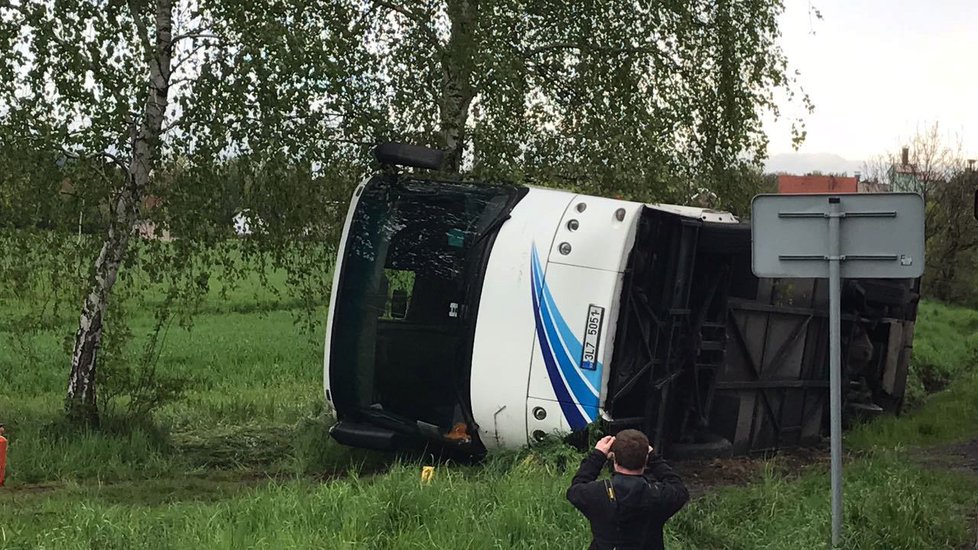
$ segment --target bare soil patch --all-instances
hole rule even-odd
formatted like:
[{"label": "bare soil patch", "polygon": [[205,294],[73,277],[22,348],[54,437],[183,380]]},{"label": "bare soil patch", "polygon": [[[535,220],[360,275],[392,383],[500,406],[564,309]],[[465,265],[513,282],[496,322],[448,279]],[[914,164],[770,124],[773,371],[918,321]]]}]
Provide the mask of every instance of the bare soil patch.
[{"label": "bare soil patch", "polygon": [[743,486],[755,481],[767,467],[782,475],[793,476],[807,468],[822,465],[828,468],[830,457],[827,447],[787,449],[760,455],[705,459],[694,459],[678,460],[670,463],[683,479],[693,498],[697,498],[716,488],[732,486]]},{"label": "bare soil patch", "polygon": [[[912,458],[925,467],[945,470],[978,477],[978,437],[968,441],[943,445],[915,449],[910,452]],[[966,550],[978,550],[978,509],[972,511],[970,517],[973,536],[974,546],[965,546]]]},{"label": "bare soil patch", "polygon": [[924,466],[935,468],[941,468],[973,475],[978,475],[978,437],[969,441],[931,447],[916,449],[911,452],[913,457]]}]

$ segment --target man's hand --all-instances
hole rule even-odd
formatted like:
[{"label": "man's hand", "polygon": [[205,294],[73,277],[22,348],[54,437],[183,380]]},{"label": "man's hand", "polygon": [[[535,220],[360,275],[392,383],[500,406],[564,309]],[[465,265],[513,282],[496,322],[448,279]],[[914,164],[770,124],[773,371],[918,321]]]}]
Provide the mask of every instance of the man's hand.
[{"label": "man's hand", "polygon": [[615,436],[606,436],[599,440],[594,448],[601,452],[607,457],[610,453],[611,447],[615,439]]}]

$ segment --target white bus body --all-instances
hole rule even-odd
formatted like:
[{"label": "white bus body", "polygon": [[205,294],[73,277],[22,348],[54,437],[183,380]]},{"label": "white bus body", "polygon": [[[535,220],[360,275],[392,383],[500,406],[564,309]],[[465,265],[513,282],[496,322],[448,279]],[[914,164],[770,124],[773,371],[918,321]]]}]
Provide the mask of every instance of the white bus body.
[{"label": "white bus body", "polygon": [[[476,454],[496,448],[517,448],[550,435],[583,434],[590,423],[620,421],[607,407],[613,386],[624,409],[636,411],[632,424],[675,441],[668,431],[702,429],[712,413],[706,404],[684,403],[689,412],[673,414],[642,401],[665,403],[667,386],[677,380],[687,385],[701,383],[655,363],[688,363],[695,371],[707,352],[697,349],[684,356],[671,348],[703,346],[706,330],[727,317],[725,293],[721,305],[715,291],[692,290],[708,298],[690,298],[695,258],[713,258],[682,251],[680,233],[669,233],[677,245],[654,253],[690,258],[688,268],[677,267],[668,272],[683,305],[669,297],[669,316],[694,320],[668,326],[652,312],[648,314],[669,343],[642,360],[624,357],[617,381],[612,380],[620,318],[630,319],[623,305],[631,259],[642,219],[668,219],[677,228],[740,226],[732,214],[699,208],[638,203],[548,189],[429,181],[409,176],[386,175],[370,178],[357,187],[344,225],[330,303],[324,370],[325,395],[339,419],[331,435],[344,444],[382,449],[434,443]],[[629,404],[624,396],[639,379],[648,389]],[[754,419],[760,412],[746,410],[741,399],[730,410]],[[729,286],[730,268],[717,269],[715,279]],[[711,387],[685,399],[695,401],[702,394],[712,398],[717,388]],[[683,326],[695,327],[684,336],[669,336]],[[636,321],[635,326],[650,334],[651,324]],[[710,317],[706,312],[717,303],[724,309]],[[623,337],[621,341],[642,347],[639,339]],[[724,368],[718,359],[709,377]],[[727,288],[703,282],[700,288]]]}]

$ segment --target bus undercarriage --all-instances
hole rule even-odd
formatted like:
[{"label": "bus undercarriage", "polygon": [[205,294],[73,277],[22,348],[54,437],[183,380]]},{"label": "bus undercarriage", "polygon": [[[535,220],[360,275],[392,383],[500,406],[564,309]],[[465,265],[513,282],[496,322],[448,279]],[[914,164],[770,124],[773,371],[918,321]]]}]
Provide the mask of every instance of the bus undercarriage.
[{"label": "bus undercarriage", "polygon": [[[759,279],[752,275],[750,225],[710,223],[646,207],[643,213],[626,274],[605,411],[610,415],[609,431],[632,427],[643,429],[661,450],[674,455],[745,454],[814,443],[827,431],[828,371],[827,282],[813,279]],[[847,418],[899,412],[905,389],[917,302],[916,280],[847,280],[843,288],[843,396]]]}]

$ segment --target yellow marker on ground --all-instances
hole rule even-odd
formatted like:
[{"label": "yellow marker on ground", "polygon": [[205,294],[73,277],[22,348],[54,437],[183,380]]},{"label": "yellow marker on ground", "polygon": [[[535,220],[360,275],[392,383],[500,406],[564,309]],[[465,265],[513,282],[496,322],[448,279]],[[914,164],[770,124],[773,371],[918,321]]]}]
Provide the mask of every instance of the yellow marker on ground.
[{"label": "yellow marker on ground", "polygon": [[426,484],[431,482],[434,476],[435,470],[434,466],[423,466],[421,472],[421,481]]}]

